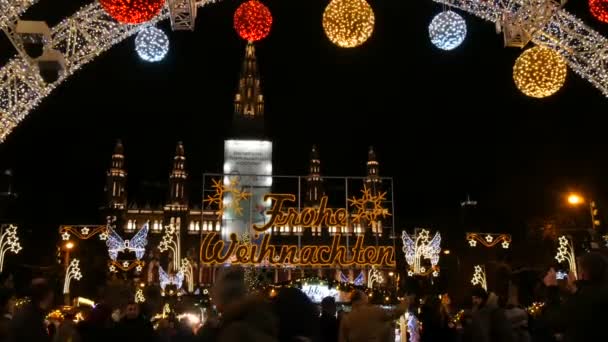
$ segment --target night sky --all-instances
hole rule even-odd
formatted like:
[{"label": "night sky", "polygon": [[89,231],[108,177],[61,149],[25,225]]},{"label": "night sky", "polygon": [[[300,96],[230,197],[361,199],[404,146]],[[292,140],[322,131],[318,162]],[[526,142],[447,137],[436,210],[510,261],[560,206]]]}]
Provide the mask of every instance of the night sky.
[{"label": "night sky", "polygon": [[[495,33],[494,25],[464,14],[469,30],[464,44],[450,53],[433,48],[428,37],[428,23],[443,7],[429,0],[405,1],[370,0],[376,16],[375,32],[369,41],[357,49],[341,49],[331,44],[322,32],[321,17],[327,1],[293,1],[265,0],[275,18],[270,36],[256,45],[266,103],[266,120],[274,145],[274,172],[278,174],[305,175],[311,144],[319,144],[323,174],[339,176],[364,176],[368,145],[375,145],[382,175],[395,177],[396,216],[398,227],[411,229],[415,225],[441,226],[442,218],[456,211],[468,193],[504,232],[532,217],[556,211],[563,192],[573,189],[584,191],[598,200],[600,208],[608,204],[607,147],[604,124],[608,103],[601,93],[569,70],[566,86],[552,97],[540,100],[526,97],[515,88],[512,78],[512,66],[521,50],[503,47],[503,37]],[[141,61],[134,51],[134,38],[126,40],[86,66],[49,96],[0,146],[0,169],[13,168],[23,211],[22,221],[34,228],[54,232],[59,223],[102,223],[98,210],[103,203],[103,186],[115,139],[123,139],[129,176],[129,193],[136,195],[143,188],[166,185],[177,140],[185,141],[188,170],[194,186],[200,182],[203,172],[221,172],[224,138],[229,128],[245,44],[232,29],[232,14],[241,1],[226,0],[199,10],[195,32],[170,32],[168,21],[160,25],[171,37],[170,55],[160,63],[152,64]],[[44,19],[52,26],[84,3],[43,0],[24,16],[29,19]],[[608,30],[589,16],[586,1],[575,0],[566,7],[606,36]],[[0,42],[1,66],[13,52],[5,37]]]}]

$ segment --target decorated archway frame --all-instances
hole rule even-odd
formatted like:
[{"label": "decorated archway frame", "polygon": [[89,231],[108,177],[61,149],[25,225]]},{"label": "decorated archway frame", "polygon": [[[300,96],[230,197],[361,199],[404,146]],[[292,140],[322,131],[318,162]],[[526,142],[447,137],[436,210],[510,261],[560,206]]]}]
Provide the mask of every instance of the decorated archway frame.
[{"label": "decorated archway frame", "polygon": [[138,272],[142,272],[145,265],[145,262],[141,260],[108,260],[108,270],[113,273],[120,271],[127,272],[134,269]]},{"label": "decorated archway frame", "polygon": [[59,231],[63,241],[68,241],[73,236],[79,239],[83,240],[87,240],[95,236],[99,236],[99,239],[103,241],[107,240],[108,234],[107,225],[100,226],[80,225],[67,225],[63,226],[60,226]]},{"label": "decorated archway frame", "polygon": [[[120,25],[103,10],[97,1],[82,8],[72,16],[65,19],[52,29],[52,48],[59,50],[64,56],[66,63],[66,70],[56,82],[48,84],[43,82],[37,70],[25,57],[17,55],[0,69],[0,142],[47,96],[60,84],[80,68],[110,48],[139,31],[140,25]],[[551,48],[564,56],[570,68],[601,91],[604,95],[608,96],[608,40],[585,24],[573,15],[562,9],[556,8],[552,16],[544,26],[533,33],[532,38],[533,43]],[[457,8],[494,23],[500,23],[504,14],[514,14],[527,0],[434,0],[434,1]],[[20,15],[37,0],[0,0],[0,28],[10,35]],[[169,17],[169,11],[166,6],[160,14],[149,22],[141,25],[152,25]],[[196,2],[199,7],[208,4],[210,0]]]},{"label": "decorated archway frame", "polygon": [[476,247],[479,242],[484,246],[490,248],[494,247],[500,243],[501,247],[505,249],[509,248],[512,241],[511,235],[507,234],[499,233],[466,233],[466,239],[470,247]]}]

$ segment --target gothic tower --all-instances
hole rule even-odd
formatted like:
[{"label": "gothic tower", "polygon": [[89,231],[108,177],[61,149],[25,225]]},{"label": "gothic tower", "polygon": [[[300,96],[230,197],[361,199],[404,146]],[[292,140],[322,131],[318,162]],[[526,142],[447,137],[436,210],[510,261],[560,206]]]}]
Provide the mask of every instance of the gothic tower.
[{"label": "gothic tower", "polygon": [[107,173],[105,190],[106,194],[106,208],[111,212],[122,211],[126,209],[127,200],[126,185],[127,172],[124,167],[124,149],[121,141],[118,140],[114,149],[114,152],[112,156],[111,166]]},{"label": "gothic tower", "polygon": [[320,199],[324,196],[323,181],[320,174],[320,162],[319,153],[317,147],[313,145],[310,157],[309,168],[309,173],[306,179],[306,183],[307,185],[306,190],[305,201],[307,206],[313,206],[318,205]]},{"label": "gothic tower", "polygon": [[178,142],[174,158],[172,170],[169,179],[169,192],[165,208],[166,210],[175,211],[186,211],[188,207],[186,188],[187,174],[185,170],[185,156],[183,142]]},{"label": "gothic tower", "polygon": [[367,170],[367,174],[365,180],[365,186],[372,191],[373,194],[377,193],[380,189],[381,181],[379,174],[379,164],[376,158],[376,155],[372,146],[370,146],[368,153],[368,160],[366,166]]},{"label": "gothic tower", "polygon": [[245,56],[240,74],[238,90],[235,96],[234,105],[234,122],[232,135],[241,138],[261,138],[264,134],[264,97],[262,93],[260,78],[257,61],[255,53],[255,48],[252,42],[248,42],[246,48]]}]

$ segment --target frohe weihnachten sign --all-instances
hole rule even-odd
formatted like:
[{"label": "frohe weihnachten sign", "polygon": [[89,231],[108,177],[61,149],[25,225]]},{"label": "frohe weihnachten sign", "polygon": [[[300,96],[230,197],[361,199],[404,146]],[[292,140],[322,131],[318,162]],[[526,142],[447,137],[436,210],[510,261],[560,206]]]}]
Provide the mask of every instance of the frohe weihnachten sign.
[{"label": "frohe weihnachten sign", "polygon": [[[207,264],[220,264],[228,262],[235,264],[255,264],[266,263],[270,265],[277,265],[290,264],[296,266],[347,266],[351,265],[388,266],[395,267],[395,252],[393,246],[364,246],[364,236],[357,236],[356,240],[349,253],[346,246],[340,244],[340,235],[334,235],[331,245],[311,245],[299,247],[295,245],[271,245],[271,234],[265,234],[259,245],[238,240],[237,234],[232,234],[228,242],[223,241],[216,233],[212,232],[205,236],[201,245],[200,256],[201,262]],[[299,211],[294,207],[283,208],[285,202],[295,202],[295,196],[291,194],[265,194],[264,199],[273,199],[273,206],[265,213],[271,217],[263,226],[253,225],[254,231],[263,232],[275,226],[299,226],[303,228],[335,226],[340,227],[347,226],[348,213],[345,208],[332,209],[327,207],[327,196],[321,199],[319,207],[306,207]]]}]

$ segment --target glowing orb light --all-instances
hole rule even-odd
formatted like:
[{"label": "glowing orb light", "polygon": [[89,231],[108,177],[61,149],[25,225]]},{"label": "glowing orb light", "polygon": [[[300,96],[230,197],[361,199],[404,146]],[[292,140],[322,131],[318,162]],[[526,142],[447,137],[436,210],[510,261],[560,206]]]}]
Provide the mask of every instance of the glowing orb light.
[{"label": "glowing orb light", "polygon": [[597,19],[605,23],[608,23],[608,0],[589,0],[589,6],[591,14]]},{"label": "glowing orb light", "polygon": [[149,62],[156,62],[162,60],[166,55],[169,49],[169,40],[166,34],[161,30],[153,26],[149,26],[139,32],[135,40],[135,49],[140,58]]},{"label": "glowing orb light", "polygon": [[109,15],[119,22],[129,24],[137,24],[149,21],[159,13],[165,4],[165,0],[99,0],[102,7]]},{"label": "glowing orb light", "polygon": [[441,50],[451,50],[459,46],[464,41],[467,32],[465,20],[458,14],[452,11],[445,11],[436,15],[432,20],[429,26],[429,35],[432,43]]},{"label": "glowing orb light", "polygon": [[373,10],[369,4],[364,0],[332,0],[326,8],[323,15],[322,24],[325,32],[330,41],[338,46],[346,48],[351,48],[359,46],[369,39],[374,29],[375,19]]},{"label": "glowing orb light", "polygon": [[559,90],[565,82],[567,70],[566,61],[557,53],[547,47],[536,46],[523,52],[516,60],[513,70],[513,76],[515,84],[519,90],[528,96],[538,98],[550,96]]},{"label": "glowing orb light", "polygon": [[242,39],[249,41],[257,41],[266,37],[270,31],[273,19],[270,10],[263,4],[259,1],[255,0],[249,0],[238,7],[234,15],[234,28]]}]

